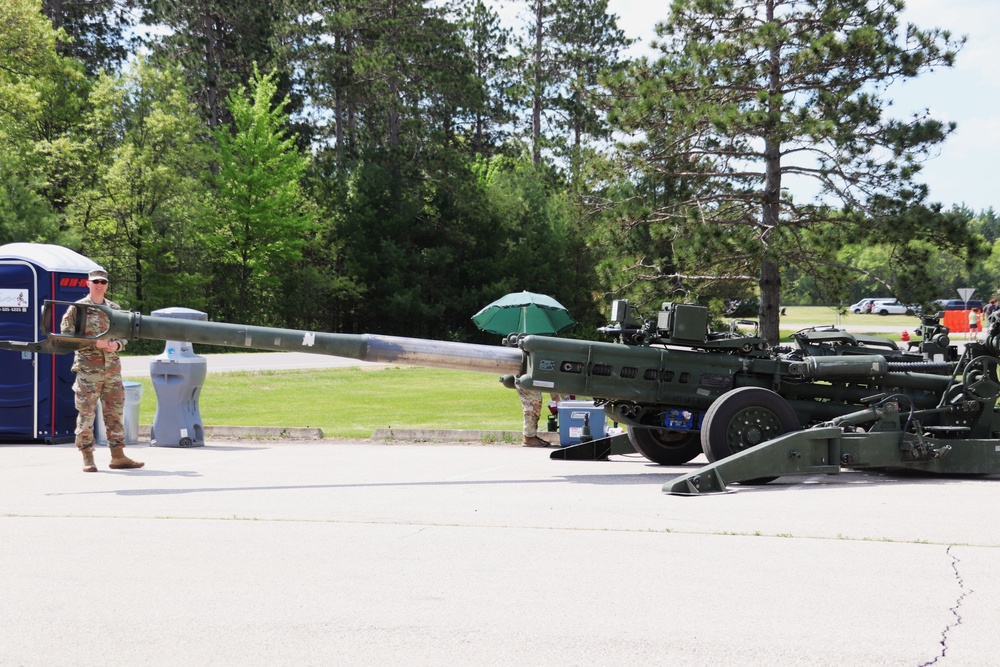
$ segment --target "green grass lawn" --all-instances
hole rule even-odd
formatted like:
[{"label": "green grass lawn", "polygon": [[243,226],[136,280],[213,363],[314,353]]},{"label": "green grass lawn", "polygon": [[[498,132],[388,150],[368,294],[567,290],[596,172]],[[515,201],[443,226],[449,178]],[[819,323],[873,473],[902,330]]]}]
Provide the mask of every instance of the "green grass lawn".
[{"label": "green grass lawn", "polygon": [[[521,432],[521,406],[516,392],[503,387],[494,374],[409,367],[388,367],[375,369],[360,368],[208,374],[199,399],[200,414],[205,425],[296,427],[319,427],[328,438],[368,438],[378,428],[406,428],[504,430]],[[143,391],[140,406],[140,424],[151,424],[156,410],[155,392],[149,378],[142,378]]]},{"label": "green grass lawn", "polygon": [[838,316],[834,308],[818,306],[786,307],[786,314],[780,320],[782,342],[787,340],[792,333],[806,327],[815,325],[858,326],[871,325],[875,327],[898,327],[898,331],[886,332],[875,330],[870,332],[858,331],[856,333],[866,333],[891,339],[899,342],[904,329],[908,329],[911,335],[920,322],[919,318],[913,315],[889,315],[885,316],[849,313]]}]

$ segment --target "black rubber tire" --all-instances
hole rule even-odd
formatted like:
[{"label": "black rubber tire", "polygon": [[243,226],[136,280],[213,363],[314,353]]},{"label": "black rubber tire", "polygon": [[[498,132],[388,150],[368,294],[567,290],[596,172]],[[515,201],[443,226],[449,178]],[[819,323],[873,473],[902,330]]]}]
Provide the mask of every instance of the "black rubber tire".
[{"label": "black rubber tire", "polygon": [[744,387],[728,392],[715,401],[707,411],[702,423],[701,442],[703,451],[710,462],[720,460],[760,443],[801,428],[798,418],[788,402],[775,392],[757,387]]},{"label": "black rubber tire", "polygon": [[660,429],[629,427],[628,432],[629,440],[638,452],[651,461],[660,465],[681,465],[690,461],[702,453],[702,447],[697,433],[677,431],[667,431]]}]

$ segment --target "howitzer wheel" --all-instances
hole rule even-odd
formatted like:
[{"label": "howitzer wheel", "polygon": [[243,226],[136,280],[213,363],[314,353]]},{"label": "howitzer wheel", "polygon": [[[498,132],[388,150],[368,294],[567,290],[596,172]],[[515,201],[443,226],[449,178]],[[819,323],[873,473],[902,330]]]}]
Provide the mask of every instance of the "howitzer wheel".
[{"label": "howitzer wheel", "polygon": [[966,386],[966,393],[974,399],[981,402],[989,402],[995,400],[1000,394],[1000,381],[998,381],[998,361],[995,357],[981,356],[973,359],[969,362],[964,371]]},{"label": "howitzer wheel", "polygon": [[703,452],[697,433],[678,431],[668,431],[660,429],[629,427],[628,432],[629,440],[637,451],[651,461],[660,465],[681,465],[690,461]]},{"label": "howitzer wheel", "polygon": [[[781,435],[801,428],[798,418],[788,402],[776,393],[766,389],[754,387],[745,387],[728,392],[715,401],[707,411],[702,424],[701,442],[704,453],[711,463]],[[774,479],[774,477],[762,477],[746,483],[765,483]]]}]

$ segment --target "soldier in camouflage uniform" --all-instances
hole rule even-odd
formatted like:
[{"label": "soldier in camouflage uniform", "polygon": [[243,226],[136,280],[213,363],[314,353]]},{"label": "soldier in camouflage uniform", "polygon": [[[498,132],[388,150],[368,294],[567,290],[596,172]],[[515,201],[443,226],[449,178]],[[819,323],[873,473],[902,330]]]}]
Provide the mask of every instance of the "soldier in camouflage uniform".
[{"label": "soldier in camouflage uniform", "polygon": [[[107,437],[112,456],[109,467],[113,469],[141,468],[145,463],[132,460],[123,453],[125,433],[123,419],[125,394],[121,373],[121,364],[117,353],[124,348],[126,341],[118,339],[99,339],[93,345],[76,350],[72,371],[77,375],[74,385],[75,403],[78,413],[75,442],[83,456],[85,472],[97,472],[94,457],[94,429],[97,401],[101,401]],[[108,285],[108,274],[102,269],[95,269],[88,274],[89,295],[76,302],[84,304],[102,304],[117,310],[120,306],[105,298]],[[94,336],[108,329],[109,322],[107,315],[95,309],[87,309],[83,335]],[[76,308],[70,305],[61,322],[61,333],[74,333],[76,329]]]},{"label": "soldier in camouflage uniform", "polygon": [[[536,435],[542,407],[542,392],[518,388],[517,391],[521,401],[523,412],[523,445],[527,447],[548,447],[549,443]],[[550,397],[557,403],[563,399],[561,395],[553,393]]]}]

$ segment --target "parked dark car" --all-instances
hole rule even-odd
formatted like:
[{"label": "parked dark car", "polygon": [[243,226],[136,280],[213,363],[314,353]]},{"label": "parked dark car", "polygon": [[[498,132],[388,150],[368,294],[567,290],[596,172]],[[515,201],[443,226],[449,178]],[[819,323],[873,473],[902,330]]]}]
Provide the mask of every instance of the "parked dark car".
[{"label": "parked dark car", "polygon": [[981,310],[983,307],[983,302],[980,300],[974,300],[964,301],[960,299],[950,299],[946,300],[938,300],[937,302],[940,306],[942,310]]}]

